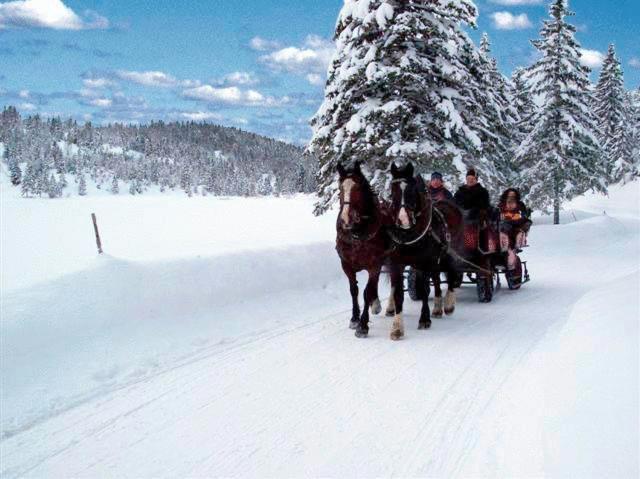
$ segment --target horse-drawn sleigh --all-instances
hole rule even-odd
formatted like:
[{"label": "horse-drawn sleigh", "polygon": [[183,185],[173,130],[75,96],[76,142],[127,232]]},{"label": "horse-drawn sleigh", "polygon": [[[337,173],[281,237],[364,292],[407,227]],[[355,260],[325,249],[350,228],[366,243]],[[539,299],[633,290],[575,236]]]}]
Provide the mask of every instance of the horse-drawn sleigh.
[{"label": "horse-drawn sleigh", "polygon": [[[455,289],[461,285],[464,273],[477,285],[479,296],[490,302],[494,287],[494,279],[499,283],[499,275],[506,260],[500,260],[498,228],[494,228],[493,220],[475,223],[465,219],[460,209],[451,202],[433,203],[421,177],[415,175],[411,164],[401,169],[392,163],[391,201],[381,201],[376,195],[356,162],[350,169],[338,165],[340,207],[336,227],[337,232],[336,247],[344,271],[349,280],[352,303],[350,326],[358,337],[367,337],[369,330],[369,310],[376,315],[382,310],[378,294],[378,282],[383,265],[387,267],[391,278],[392,292],[386,312],[394,317],[390,338],[396,341],[404,336],[403,312],[405,268],[409,267],[430,280],[414,281],[412,297],[423,300],[418,326],[420,330],[431,327],[431,314],[428,299],[432,282],[435,290],[433,317],[454,313],[456,302]],[[364,309],[360,311],[356,273],[365,270],[370,274],[364,293]],[[441,274],[446,276],[447,292],[443,301],[441,287]],[[508,284],[515,289],[523,282],[521,276],[517,283],[513,276]],[[524,263],[525,283],[529,279]]]},{"label": "horse-drawn sleigh", "polygon": [[[508,252],[502,246],[500,240],[500,214],[498,209],[491,209],[488,213],[488,219],[479,220],[468,215],[464,216],[464,241],[460,251],[451,253],[458,256],[458,284],[472,284],[476,286],[478,301],[485,303],[491,302],[495,292],[501,289],[502,285],[501,276],[505,278],[505,283],[510,290],[517,290],[530,279],[526,261],[522,261],[519,255],[528,246],[526,232],[522,236],[519,244],[511,244],[515,257],[515,264],[513,269],[508,269]],[[422,299],[424,292],[425,273],[411,267],[406,273],[406,290],[412,300],[417,301]]]}]

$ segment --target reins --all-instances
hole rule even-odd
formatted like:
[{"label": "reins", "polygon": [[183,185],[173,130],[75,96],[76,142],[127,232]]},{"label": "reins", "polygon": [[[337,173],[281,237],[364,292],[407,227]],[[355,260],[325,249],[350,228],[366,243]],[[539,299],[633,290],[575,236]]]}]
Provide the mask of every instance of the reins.
[{"label": "reins", "polygon": [[462,262],[473,267],[478,270],[489,275],[493,275],[493,272],[478,265],[472,262],[467,260],[460,255],[452,248],[450,243],[451,239],[447,224],[443,214],[436,207],[434,209],[441,219],[445,229],[445,238],[444,242],[432,228],[431,234],[434,239],[443,246],[443,250],[449,255]]},{"label": "reins", "polygon": [[[422,240],[430,230],[433,217],[433,203],[430,199],[425,201],[425,206],[420,211],[415,214],[414,218],[420,218],[425,213],[427,209],[430,209],[429,214],[429,219],[423,232],[416,238],[409,241],[402,240],[395,232],[393,228],[390,228],[388,232],[394,242],[400,245],[406,246],[410,246]],[[400,208],[406,208],[405,198],[403,193],[401,200]],[[390,183],[399,183],[406,182],[406,179],[395,179]],[[426,192],[418,192],[426,196]]]}]

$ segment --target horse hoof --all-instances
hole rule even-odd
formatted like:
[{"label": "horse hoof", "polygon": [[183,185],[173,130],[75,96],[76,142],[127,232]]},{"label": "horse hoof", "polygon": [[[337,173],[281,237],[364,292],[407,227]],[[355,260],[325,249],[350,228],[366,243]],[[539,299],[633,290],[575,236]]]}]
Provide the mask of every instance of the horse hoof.
[{"label": "horse hoof", "polygon": [[349,328],[353,330],[357,329],[359,322],[357,321],[351,321],[349,325]]},{"label": "horse hoof", "polygon": [[435,318],[442,318],[443,314],[443,312],[441,311],[433,311],[431,314],[432,317]]},{"label": "horse hoof", "polygon": [[371,313],[375,315],[381,314],[380,313],[382,309],[380,302],[377,298],[376,300],[373,301],[370,308],[371,308]]},{"label": "horse hoof", "polygon": [[425,330],[430,328],[431,326],[431,322],[419,322],[418,330]]},{"label": "horse hoof", "polygon": [[404,335],[403,331],[399,330],[392,330],[390,334],[390,339],[394,341],[400,340]]},{"label": "horse hoof", "polygon": [[388,317],[393,317],[395,314],[395,310],[388,310],[385,312],[385,316]]},{"label": "horse hoof", "polygon": [[444,311],[446,315],[450,315],[454,313],[455,309],[455,307],[450,307],[452,308],[446,308]]},{"label": "horse hoof", "polygon": [[360,329],[356,329],[355,336],[358,338],[367,338],[368,334],[368,330]]}]

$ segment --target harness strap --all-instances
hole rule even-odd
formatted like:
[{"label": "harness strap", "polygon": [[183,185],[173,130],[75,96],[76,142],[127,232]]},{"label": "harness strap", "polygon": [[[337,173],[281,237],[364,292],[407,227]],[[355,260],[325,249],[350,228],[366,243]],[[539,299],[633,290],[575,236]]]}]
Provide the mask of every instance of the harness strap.
[{"label": "harness strap", "polygon": [[476,264],[472,262],[467,260],[460,255],[452,248],[451,248],[449,244],[444,242],[435,232],[431,231],[433,238],[438,242],[446,247],[446,252],[453,257],[458,260],[473,267],[478,270],[490,275],[493,275],[493,272]]}]

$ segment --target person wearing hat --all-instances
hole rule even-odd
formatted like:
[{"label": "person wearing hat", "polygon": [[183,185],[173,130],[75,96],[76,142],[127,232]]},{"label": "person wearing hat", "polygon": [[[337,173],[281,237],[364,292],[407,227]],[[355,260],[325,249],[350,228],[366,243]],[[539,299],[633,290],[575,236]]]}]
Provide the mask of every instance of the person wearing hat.
[{"label": "person wearing hat", "polygon": [[502,193],[499,202],[498,207],[500,211],[500,243],[502,251],[507,253],[507,267],[508,271],[513,271],[516,267],[517,256],[515,250],[521,248],[532,223],[529,217],[529,211],[525,204],[521,200],[520,192],[514,188],[509,188]]},{"label": "person wearing hat", "polygon": [[429,192],[432,200],[435,202],[447,200],[453,200],[453,195],[449,190],[444,187],[442,174],[438,172],[432,172],[431,179],[429,185]]},{"label": "person wearing hat", "polygon": [[478,181],[478,175],[474,169],[468,169],[466,176],[466,182],[459,188],[454,196],[454,200],[459,207],[465,212],[465,216],[469,219],[480,219],[481,221],[485,218],[490,207],[489,193]]}]

